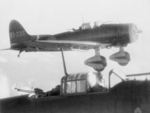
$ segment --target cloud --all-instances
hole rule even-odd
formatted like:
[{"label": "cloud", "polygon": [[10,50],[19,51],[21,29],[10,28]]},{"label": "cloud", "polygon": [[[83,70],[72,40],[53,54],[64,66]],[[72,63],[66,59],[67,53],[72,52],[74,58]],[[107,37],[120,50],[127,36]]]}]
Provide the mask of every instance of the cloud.
[{"label": "cloud", "polygon": [[0,98],[10,97],[9,96],[9,90],[10,92],[9,87],[9,82],[7,76],[6,77],[0,69]]},{"label": "cloud", "polygon": [[6,63],[8,60],[5,58],[1,56],[0,57],[0,62],[2,63]]}]

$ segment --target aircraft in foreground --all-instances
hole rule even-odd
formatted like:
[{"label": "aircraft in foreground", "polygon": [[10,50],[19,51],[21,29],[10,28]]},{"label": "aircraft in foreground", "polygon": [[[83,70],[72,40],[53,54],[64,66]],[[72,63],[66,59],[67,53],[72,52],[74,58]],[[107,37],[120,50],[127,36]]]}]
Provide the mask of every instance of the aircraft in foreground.
[{"label": "aircraft in foreground", "polygon": [[[92,86],[91,86],[89,81],[88,76],[93,76],[86,73],[79,73],[77,74],[65,76],[61,79],[61,84],[57,86],[53,89],[49,91],[45,92],[40,89],[37,88],[32,91],[28,91],[21,89],[16,89],[19,91],[24,91],[29,93],[28,95],[24,95],[18,96],[2,99],[0,99],[0,113],[54,113],[108,113],[150,113],[150,81],[146,80],[144,81],[132,80],[128,80],[120,79],[123,81],[112,87],[111,86],[111,80],[109,83],[110,88],[104,87],[103,87],[97,83]],[[114,77],[110,75],[115,75],[116,73],[112,71],[110,71],[109,76],[109,80],[112,77]],[[135,75],[130,75],[135,77],[137,75],[133,74]],[[145,75],[143,74],[145,73],[141,74],[139,75]]]},{"label": "aircraft in foreground", "polygon": [[[19,50],[20,52],[25,51],[62,51],[63,64],[64,68],[65,76],[62,77],[60,84],[51,90],[45,92],[39,88],[35,88],[31,91],[18,88],[15,89],[18,91],[28,92],[30,94],[20,96],[12,97],[0,100],[0,113],[63,113],[150,113],[150,81],[147,80],[143,81],[123,79],[123,78],[111,69],[108,75],[108,88],[103,84],[103,80],[101,72],[105,69],[106,65],[106,61],[105,57],[99,54],[99,48],[119,47],[120,51],[110,56],[110,59],[116,60],[120,65],[127,65],[130,59],[128,53],[124,51],[123,47],[132,42],[131,40],[131,36],[135,35],[137,31],[134,31],[132,26],[130,29],[130,24],[106,24],[92,28],[84,29],[78,29],[74,31],[70,32],[62,33],[54,35],[28,35],[19,23],[13,20],[10,24],[10,29],[11,49]],[[71,50],[74,49],[95,49],[95,56],[90,58],[85,61],[85,64],[95,69],[95,72],[85,73],[68,74],[66,69],[64,56],[63,51],[66,50]],[[121,81],[121,82],[112,87],[111,84],[111,78],[116,75]],[[150,73],[140,73],[142,74],[137,74],[125,75],[128,77],[144,76],[150,74]],[[131,33],[132,29],[134,32]]]}]

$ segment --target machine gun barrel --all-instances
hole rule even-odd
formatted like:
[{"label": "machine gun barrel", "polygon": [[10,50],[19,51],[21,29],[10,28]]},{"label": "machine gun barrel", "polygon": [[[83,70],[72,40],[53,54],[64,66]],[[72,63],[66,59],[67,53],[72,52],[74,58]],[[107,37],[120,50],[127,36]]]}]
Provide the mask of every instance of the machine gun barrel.
[{"label": "machine gun barrel", "polygon": [[34,93],[34,91],[32,90],[28,90],[17,88],[13,88],[16,90],[21,92],[30,93]]}]

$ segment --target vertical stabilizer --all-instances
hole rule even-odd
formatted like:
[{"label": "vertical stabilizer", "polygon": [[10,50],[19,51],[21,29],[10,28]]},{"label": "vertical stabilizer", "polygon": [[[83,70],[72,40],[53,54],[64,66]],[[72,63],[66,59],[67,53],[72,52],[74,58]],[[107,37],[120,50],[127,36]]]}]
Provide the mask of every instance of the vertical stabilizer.
[{"label": "vertical stabilizer", "polygon": [[9,25],[9,34],[10,38],[11,48],[13,45],[20,44],[21,44],[26,41],[31,39],[31,36],[29,35],[28,34],[24,29],[21,24],[17,21],[16,20],[12,20]]}]

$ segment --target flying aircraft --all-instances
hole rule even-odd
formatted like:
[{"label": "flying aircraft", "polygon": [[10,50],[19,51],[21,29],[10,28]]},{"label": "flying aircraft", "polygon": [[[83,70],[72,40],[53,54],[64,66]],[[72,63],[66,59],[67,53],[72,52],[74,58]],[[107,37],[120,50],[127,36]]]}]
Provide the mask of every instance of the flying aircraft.
[{"label": "flying aircraft", "polygon": [[[92,28],[89,23],[83,23],[78,29],[74,29],[71,31],[69,31],[52,35],[29,35],[22,26],[17,20],[12,20],[10,23],[9,27],[10,45],[10,49],[19,51],[18,57],[20,56],[21,52],[25,51],[26,52],[34,52],[39,51],[37,52],[50,51],[61,51],[61,50],[65,51],[69,51],[76,50],[76,49],[83,50],[94,49],[95,51],[95,56],[92,57],[92,59],[96,59],[93,64],[91,61],[87,60],[85,64],[97,70],[102,70],[105,68],[106,64],[104,60],[106,59],[101,57],[104,57],[100,55],[100,48],[107,48],[116,47],[121,48],[119,53],[114,54],[109,58],[112,60],[123,66],[127,65],[130,60],[130,57],[128,53],[124,51],[123,50],[122,48],[133,42],[137,39],[138,33],[140,32],[135,25],[130,23],[122,24],[104,24],[100,25],[100,26],[95,24]],[[121,51],[122,54],[120,54]]]},{"label": "flying aircraft", "polygon": [[73,31],[69,31],[52,35],[30,35],[27,33],[19,22],[13,19],[10,23],[9,27],[10,45],[10,49],[16,50],[29,52],[36,51],[60,51],[61,48],[65,51],[76,49],[82,49],[84,50],[101,48],[118,47],[123,47],[130,43],[135,41],[137,37],[137,35],[139,31],[135,25],[130,23],[126,24],[103,24],[99,26],[94,26],[92,29],[89,24],[90,23],[85,23],[80,26],[79,29],[74,29]]}]

